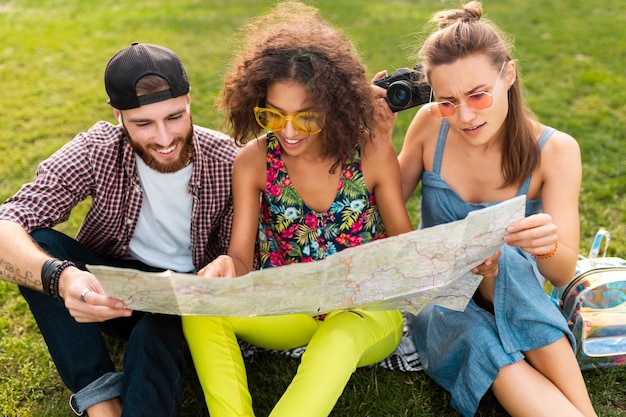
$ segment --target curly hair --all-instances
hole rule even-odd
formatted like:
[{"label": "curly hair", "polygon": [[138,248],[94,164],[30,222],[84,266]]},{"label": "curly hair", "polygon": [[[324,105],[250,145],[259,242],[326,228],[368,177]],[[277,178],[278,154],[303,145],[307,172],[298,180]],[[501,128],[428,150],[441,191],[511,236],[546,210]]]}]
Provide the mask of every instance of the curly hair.
[{"label": "curly hair", "polygon": [[[459,9],[442,11],[435,14],[431,21],[437,24],[438,29],[427,38],[418,52],[418,58],[422,64],[427,78],[433,67],[452,63],[459,59],[475,54],[483,54],[489,57],[494,67],[499,69],[503,63],[512,60],[511,54],[512,46],[505,35],[495,24],[484,18],[481,3],[472,0]],[[519,72],[509,91],[509,104],[505,127],[506,131],[502,159],[502,172],[504,179],[503,187],[515,184],[521,184],[532,172],[539,162],[540,150],[533,135],[531,121],[535,116],[527,106],[523,93]]]},{"label": "curly hair", "polygon": [[353,44],[342,31],[333,27],[322,18],[317,9],[295,1],[286,1],[278,4],[274,10],[266,15],[258,17],[240,29],[239,33],[243,40],[241,49],[235,55],[230,72],[226,73],[224,86],[218,106],[225,110],[232,129],[232,136],[240,146],[260,134],[262,129],[255,121],[252,107],[265,101],[268,86],[277,82],[294,81],[305,86],[308,92],[308,103],[325,116],[325,124],[320,136],[324,156],[335,160],[331,172],[342,161],[354,154],[355,145],[361,145],[371,138],[373,129],[374,105],[372,93],[365,69]]}]

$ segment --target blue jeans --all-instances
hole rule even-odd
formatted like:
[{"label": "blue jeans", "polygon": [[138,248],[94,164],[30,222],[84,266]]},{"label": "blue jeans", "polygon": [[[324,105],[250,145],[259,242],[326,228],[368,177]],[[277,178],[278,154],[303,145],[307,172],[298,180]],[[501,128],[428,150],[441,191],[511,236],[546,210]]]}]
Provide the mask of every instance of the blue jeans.
[{"label": "blue jeans", "polygon": [[[179,416],[182,404],[181,383],[184,372],[191,363],[189,350],[182,332],[180,317],[134,311],[131,317],[114,319],[100,323],[77,323],[62,303],[40,292],[20,286],[20,291],[28,303],[59,373],[66,386],[74,393],[71,400],[72,407],[79,416],[92,405],[105,400],[121,396],[123,408],[122,416]],[[155,270],[138,262],[99,257],[70,237],[51,229],[40,229],[30,235],[49,254],[58,258],[72,260],[83,270],[85,264],[96,264],[150,270]],[[127,341],[123,359],[124,373],[117,372],[108,352],[102,332]]]}]

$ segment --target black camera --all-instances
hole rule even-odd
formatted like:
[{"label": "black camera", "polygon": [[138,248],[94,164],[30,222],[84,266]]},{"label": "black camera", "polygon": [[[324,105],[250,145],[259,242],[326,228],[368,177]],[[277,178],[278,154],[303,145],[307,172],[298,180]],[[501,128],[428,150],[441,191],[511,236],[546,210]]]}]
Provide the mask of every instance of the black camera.
[{"label": "black camera", "polygon": [[419,82],[419,76],[422,68],[421,64],[417,64],[413,70],[406,68],[401,68],[395,71],[391,74],[373,83],[387,90],[387,95],[386,99],[392,111],[395,112],[421,105],[429,102],[431,95],[431,89],[429,85],[423,82]]}]

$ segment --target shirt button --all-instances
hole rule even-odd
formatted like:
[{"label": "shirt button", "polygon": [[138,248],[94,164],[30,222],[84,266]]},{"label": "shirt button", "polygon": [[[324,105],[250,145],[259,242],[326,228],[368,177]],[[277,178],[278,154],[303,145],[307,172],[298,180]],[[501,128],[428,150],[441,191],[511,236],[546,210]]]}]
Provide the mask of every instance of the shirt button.
[{"label": "shirt button", "polygon": [[129,218],[126,220],[127,225],[132,225],[133,223],[133,219]]}]

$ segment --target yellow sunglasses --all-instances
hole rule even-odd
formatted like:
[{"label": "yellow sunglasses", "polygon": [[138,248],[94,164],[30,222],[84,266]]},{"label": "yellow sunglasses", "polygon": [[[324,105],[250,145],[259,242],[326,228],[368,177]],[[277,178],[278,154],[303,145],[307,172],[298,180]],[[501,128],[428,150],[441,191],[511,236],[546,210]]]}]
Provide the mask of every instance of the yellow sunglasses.
[{"label": "yellow sunglasses", "polygon": [[299,112],[290,117],[275,109],[258,107],[254,108],[255,118],[258,124],[264,129],[275,132],[283,129],[290,120],[295,130],[304,134],[318,134],[322,129],[326,118],[318,112],[312,111],[305,111]]}]

